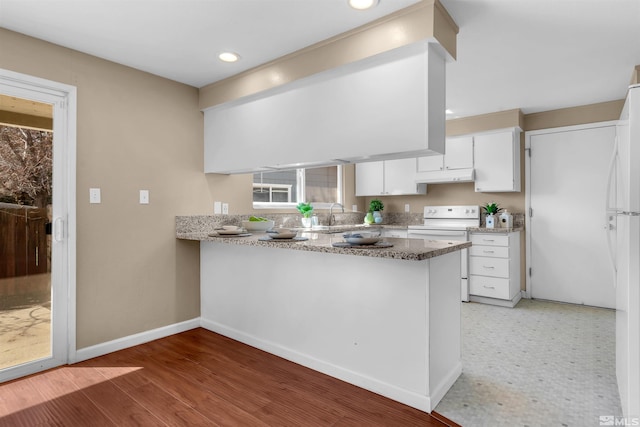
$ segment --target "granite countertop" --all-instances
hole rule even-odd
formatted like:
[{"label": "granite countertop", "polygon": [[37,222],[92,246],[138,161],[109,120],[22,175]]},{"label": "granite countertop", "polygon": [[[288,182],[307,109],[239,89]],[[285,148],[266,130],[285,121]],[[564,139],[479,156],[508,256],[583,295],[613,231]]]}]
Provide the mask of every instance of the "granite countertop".
[{"label": "granite countertop", "polygon": [[198,241],[207,241],[228,244],[256,246],[268,248],[283,248],[288,249],[373,257],[420,261],[460,250],[471,246],[471,242],[393,238],[384,238],[383,241],[394,245],[390,247],[370,248],[362,247],[333,247],[331,243],[344,242],[343,235],[311,232],[300,232],[297,236],[309,238],[304,241],[260,241],[259,239],[269,235],[265,233],[254,233],[250,236],[244,237],[227,237],[211,236],[206,232],[179,232],[175,235],[178,239]]}]

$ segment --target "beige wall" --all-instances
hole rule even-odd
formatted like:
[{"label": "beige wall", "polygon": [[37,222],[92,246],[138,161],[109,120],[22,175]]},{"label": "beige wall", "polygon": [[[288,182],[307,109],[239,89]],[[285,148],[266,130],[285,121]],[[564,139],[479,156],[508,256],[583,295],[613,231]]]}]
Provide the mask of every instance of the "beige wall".
[{"label": "beige wall", "polygon": [[[82,348],[151,329],[199,317],[199,244],[175,240],[174,215],[212,213],[211,191],[216,192],[219,182],[207,179],[203,173],[203,119],[198,107],[198,90],[194,88],[2,29],[0,29],[0,68],[6,69],[76,86],[78,99],[77,152],[77,347]],[[89,187],[101,187],[102,205],[88,205]],[[138,205],[139,189],[150,189],[150,205]]]}]

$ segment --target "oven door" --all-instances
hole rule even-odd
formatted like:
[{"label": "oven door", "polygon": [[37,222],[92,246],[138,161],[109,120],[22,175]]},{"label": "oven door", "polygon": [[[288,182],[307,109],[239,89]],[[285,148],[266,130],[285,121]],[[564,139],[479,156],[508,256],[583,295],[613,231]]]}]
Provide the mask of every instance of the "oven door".
[{"label": "oven door", "polygon": [[[408,229],[408,238],[430,240],[447,240],[468,241],[468,234],[466,230],[425,229]],[[464,303],[469,301],[468,274],[468,249],[463,249],[461,252],[461,299]]]}]

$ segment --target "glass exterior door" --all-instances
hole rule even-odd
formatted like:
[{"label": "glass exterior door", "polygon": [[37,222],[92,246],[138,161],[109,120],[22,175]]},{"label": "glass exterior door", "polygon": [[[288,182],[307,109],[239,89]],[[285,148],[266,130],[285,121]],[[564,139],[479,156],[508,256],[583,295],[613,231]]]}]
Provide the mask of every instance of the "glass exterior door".
[{"label": "glass exterior door", "polygon": [[51,302],[51,243],[53,158],[52,105],[4,95],[0,95],[0,111],[10,111],[14,114],[0,114],[0,236],[0,340],[0,370],[18,366],[51,357],[52,353]]}]

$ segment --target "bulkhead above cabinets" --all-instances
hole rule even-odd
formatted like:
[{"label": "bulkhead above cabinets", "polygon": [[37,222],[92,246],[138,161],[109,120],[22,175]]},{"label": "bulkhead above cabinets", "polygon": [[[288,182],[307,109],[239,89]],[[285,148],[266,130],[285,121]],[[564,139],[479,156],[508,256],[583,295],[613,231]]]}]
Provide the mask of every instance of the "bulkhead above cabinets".
[{"label": "bulkhead above cabinets", "polygon": [[298,168],[364,161],[417,157],[423,154],[443,153],[445,148],[445,60],[437,45],[423,40],[292,82],[257,94],[219,105],[204,111],[205,133],[205,172],[218,173],[244,173],[265,170]]}]

